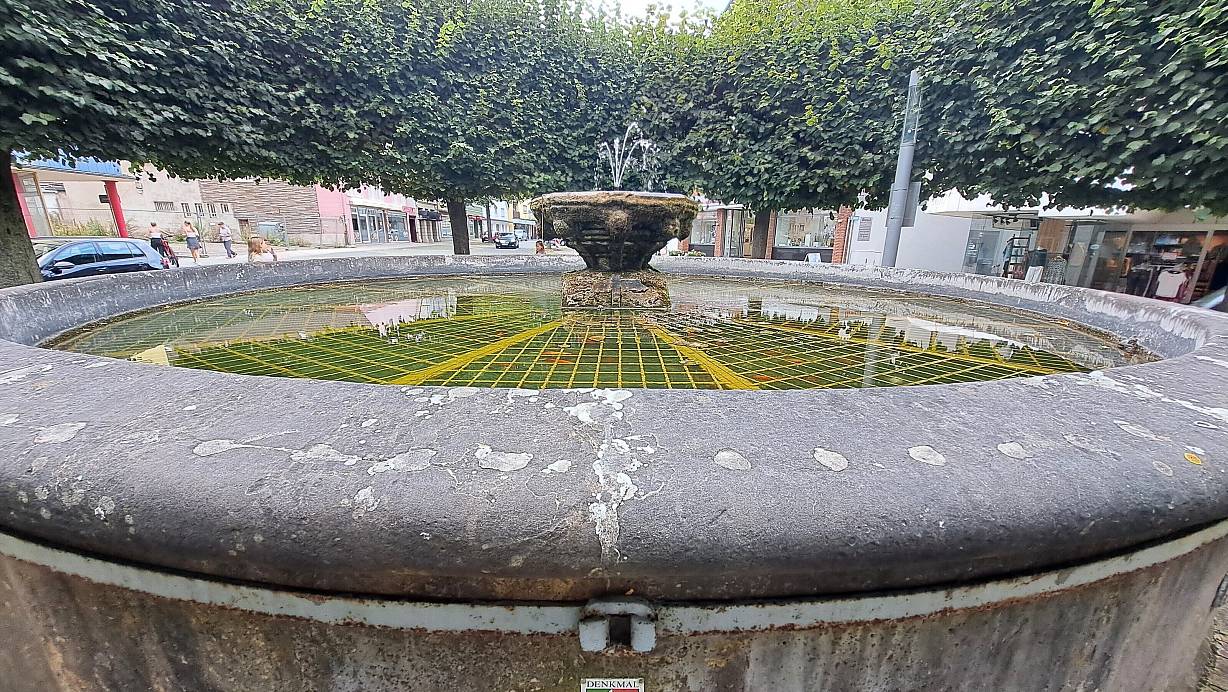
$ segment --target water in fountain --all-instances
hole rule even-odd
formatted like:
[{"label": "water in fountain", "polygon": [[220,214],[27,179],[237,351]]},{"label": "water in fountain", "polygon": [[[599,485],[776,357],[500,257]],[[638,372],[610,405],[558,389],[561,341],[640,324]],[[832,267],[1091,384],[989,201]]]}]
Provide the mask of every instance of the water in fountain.
[{"label": "water in fountain", "polygon": [[1112,339],[1041,316],[967,301],[822,285],[673,276],[673,304],[667,309],[644,311],[563,310],[558,275],[393,279],[301,287],[220,297],[118,318],[57,339],[54,348],[160,364],[244,374],[393,384],[531,388],[614,387],[742,389],[854,388],[968,382],[1107,368],[1132,361]]}]

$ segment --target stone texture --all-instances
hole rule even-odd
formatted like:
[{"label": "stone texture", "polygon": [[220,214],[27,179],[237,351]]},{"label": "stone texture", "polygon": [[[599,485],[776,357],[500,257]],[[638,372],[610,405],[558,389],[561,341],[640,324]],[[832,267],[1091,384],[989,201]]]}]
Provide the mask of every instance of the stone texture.
[{"label": "stone texture", "polygon": [[[751,598],[882,591],[958,583],[1076,563],[1175,536],[1228,515],[1228,315],[1129,296],[985,277],[866,267],[811,267],[792,262],[686,258],[657,260],[663,272],[841,283],[981,300],[1089,324],[1131,339],[1169,359],[1100,373],[900,389],[774,392],[635,390],[513,392],[464,388],[414,388],[228,375],[38,349],[29,345],[92,320],[170,301],[305,283],[405,276],[572,271],[579,262],[519,255],[505,258],[385,257],[216,266],[57,282],[0,291],[0,392],[0,528],[56,545],[172,570],[300,588],[430,598],[570,600],[626,591],[661,599]],[[483,444],[508,455],[533,455],[528,467],[504,473],[483,468],[476,454]],[[429,468],[388,470],[389,461],[418,450],[433,450]],[[752,469],[739,473],[714,466],[714,455],[728,448],[745,457]],[[849,466],[837,473],[815,462],[816,447],[844,455]],[[913,461],[908,450],[928,445],[946,459],[942,467]],[[1116,421],[1146,426],[1157,434],[1145,440]],[[1031,456],[1021,461],[998,450],[1011,442]],[[574,462],[566,473],[540,473],[562,459]],[[1182,458],[1188,446],[1202,450],[1200,465]]]},{"label": "stone texture", "polygon": [[647,269],[652,255],[671,240],[689,238],[692,222],[699,210],[699,205],[685,195],[614,191],[552,193],[535,199],[529,204],[540,221],[546,238],[562,238],[581,255],[589,269],[608,272],[637,271]]},{"label": "stone texture", "polygon": [[667,281],[661,273],[650,271],[624,272],[616,273],[586,270],[578,272],[571,272],[564,275],[562,287],[562,307],[567,308],[642,309],[665,308],[670,306]]}]

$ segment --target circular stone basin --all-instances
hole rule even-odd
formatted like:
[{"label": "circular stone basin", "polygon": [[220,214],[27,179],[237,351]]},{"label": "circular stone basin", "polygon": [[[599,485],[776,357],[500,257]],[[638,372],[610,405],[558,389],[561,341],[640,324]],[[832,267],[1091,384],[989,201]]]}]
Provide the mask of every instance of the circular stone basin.
[{"label": "circular stone basin", "polygon": [[669,281],[673,307],[665,310],[561,310],[557,274],[512,277],[388,279],[361,283],[312,285],[235,295],[170,306],[85,327],[46,344],[59,349],[158,364],[243,374],[388,384],[528,388],[808,389],[942,384],[1087,371],[1146,360],[1141,354],[1124,352],[1113,337],[1039,315],[979,302],[825,285],[676,276]]},{"label": "circular stone basin", "polygon": [[[1228,570],[1228,315],[1136,297],[979,276],[749,260],[653,259],[671,285],[672,311],[578,313],[558,309],[555,285],[580,262],[558,257],[369,257],[204,267],[52,282],[0,291],[0,594],[0,630],[25,647],[0,660],[0,680],[32,680],[23,689],[151,689],[267,689],[273,679],[288,689],[576,689],[584,677],[647,677],[650,689],[861,689],[978,689],[989,678],[1010,689],[1168,689],[1192,670]],[[397,380],[460,358],[436,374],[495,387],[407,385],[252,376],[141,363],[200,356],[218,345],[281,349],[232,369]],[[648,388],[652,349],[661,355],[663,376],[731,371],[759,388],[798,386],[808,378],[829,387],[770,391]],[[1001,373],[1006,379],[929,386],[829,388],[924,378],[899,364],[922,360],[932,379]],[[595,346],[594,379],[610,364],[628,380],[580,379],[576,388],[547,387],[551,370],[577,374]],[[354,332],[368,342],[295,359],[288,350]],[[542,374],[542,386],[501,387],[502,370],[530,384],[514,363],[523,350]],[[1015,378],[1009,365],[1069,370]],[[118,358],[36,347],[49,341]],[[729,347],[746,334],[756,350],[740,355]],[[1139,352],[1159,359],[1126,365]],[[154,671],[135,684],[127,672]]]}]

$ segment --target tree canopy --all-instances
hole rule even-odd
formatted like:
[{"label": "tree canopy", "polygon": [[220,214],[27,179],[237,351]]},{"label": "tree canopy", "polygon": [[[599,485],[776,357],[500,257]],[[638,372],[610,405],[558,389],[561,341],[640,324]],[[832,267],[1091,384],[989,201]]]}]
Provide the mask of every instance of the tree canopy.
[{"label": "tree canopy", "polygon": [[965,191],[988,194],[1004,204],[1033,204],[1046,192],[1052,203],[1072,206],[1123,205],[1167,209],[1198,205],[1228,215],[1228,32],[1228,3],[1223,0],[997,0],[982,5],[962,6],[935,21],[932,49],[926,52],[925,137],[940,141],[941,148],[931,148],[930,165]]},{"label": "tree canopy", "polygon": [[[1060,205],[1121,204],[1166,208],[1193,205],[1228,214],[1228,16],[1228,0],[988,0],[736,0],[724,13],[636,18],[614,17],[579,0],[111,0],[0,1],[0,150],[44,156],[91,156],[151,163],[185,177],[257,176],[336,185],[372,184],[412,196],[448,200],[457,252],[468,251],[464,203],[600,184],[597,143],[617,137],[635,119],[658,144],[666,186],[744,204],[756,211],[840,206],[865,192],[873,204],[885,201],[899,133],[899,112],[910,68],[924,70],[924,112],[916,162],[932,188],[991,193],[1001,204],[1032,203],[1044,192]],[[0,199],[0,283],[37,280],[7,173]]]}]

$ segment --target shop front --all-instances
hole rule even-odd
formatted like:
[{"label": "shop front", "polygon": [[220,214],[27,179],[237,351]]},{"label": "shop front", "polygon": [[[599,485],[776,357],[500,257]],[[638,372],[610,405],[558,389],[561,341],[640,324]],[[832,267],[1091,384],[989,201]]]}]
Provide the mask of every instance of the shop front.
[{"label": "shop front", "polygon": [[[768,227],[769,236],[772,240],[767,249],[767,259],[806,261],[811,254],[819,254],[824,262],[831,262],[834,225],[834,214],[829,211],[808,211],[773,214]],[[702,209],[693,222],[691,235],[686,247],[710,257],[751,257],[751,245],[756,215],[740,205],[712,205]]]},{"label": "shop front", "polygon": [[835,220],[835,212],[816,210],[807,210],[798,212],[782,213],[775,214],[773,242],[770,251],[770,259],[805,261],[816,252],[824,263],[831,262]]}]

